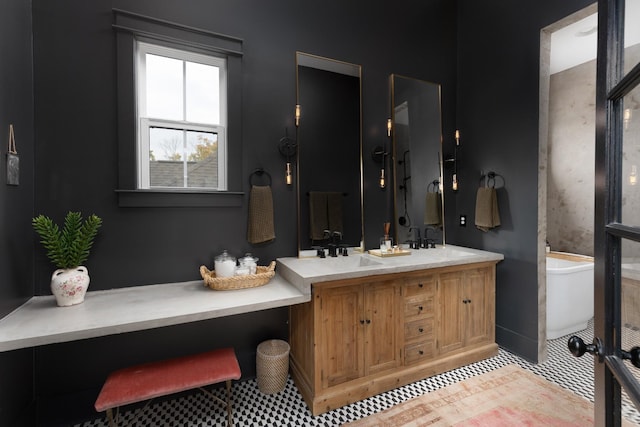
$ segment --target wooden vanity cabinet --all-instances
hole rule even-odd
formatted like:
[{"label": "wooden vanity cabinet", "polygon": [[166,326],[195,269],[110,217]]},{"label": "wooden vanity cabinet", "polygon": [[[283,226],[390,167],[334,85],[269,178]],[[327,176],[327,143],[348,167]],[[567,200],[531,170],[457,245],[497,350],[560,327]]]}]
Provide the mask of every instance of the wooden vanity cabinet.
[{"label": "wooden vanity cabinet", "polygon": [[438,319],[438,350],[441,355],[480,343],[494,340],[495,332],[494,320],[495,306],[495,290],[493,273],[487,267],[444,273],[440,275],[439,297],[440,311]]},{"label": "wooden vanity cabinet", "polygon": [[293,379],[313,414],[316,415],[406,384],[495,355],[498,348],[494,341],[495,262],[489,262],[320,283],[312,285],[312,301],[290,307],[290,365]]},{"label": "wooden vanity cabinet", "polygon": [[320,376],[323,388],[329,388],[351,380],[399,366],[400,360],[398,349],[398,311],[397,306],[399,287],[392,281],[385,281],[321,287],[314,297],[316,308],[320,341],[319,356],[324,362],[320,369]]}]

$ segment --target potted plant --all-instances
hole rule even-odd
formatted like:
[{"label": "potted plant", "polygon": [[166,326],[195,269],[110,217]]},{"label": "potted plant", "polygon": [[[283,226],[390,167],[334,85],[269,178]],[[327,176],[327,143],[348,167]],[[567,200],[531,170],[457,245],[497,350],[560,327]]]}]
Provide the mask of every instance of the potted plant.
[{"label": "potted plant", "polygon": [[58,269],[52,274],[51,285],[52,292],[56,298],[58,306],[68,306],[82,303],[90,281],[87,268],[82,265],[87,259],[95,237],[102,222],[101,218],[92,213],[85,221],[80,212],[67,212],[62,230],[50,217],[42,215],[33,218],[32,225],[41,238],[41,242],[47,251],[47,255],[50,260]]}]

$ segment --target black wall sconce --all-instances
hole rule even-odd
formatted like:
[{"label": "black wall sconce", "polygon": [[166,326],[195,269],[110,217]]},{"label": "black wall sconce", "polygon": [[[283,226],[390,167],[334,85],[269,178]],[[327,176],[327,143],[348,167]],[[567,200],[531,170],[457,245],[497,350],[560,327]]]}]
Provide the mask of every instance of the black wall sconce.
[{"label": "black wall sconce", "polygon": [[[385,145],[381,146],[377,146],[373,149],[372,153],[372,157],[374,161],[381,164],[381,169],[379,179],[379,186],[382,190],[386,188],[386,177],[385,173],[386,161],[386,156],[389,154],[386,150]],[[390,138],[392,134],[392,120],[390,117],[387,121],[387,137]]]},{"label": "black wall sconce", "polygon": [[452,169],[452,190],[457,192],[458,188],[457,167],[458,160],[457,159],[457,153],[460,146],[460,134],[459,130],[455,130],[455,144],[453,154],[448,156],[444,161],[447,168]]},{"label": "black wall sconce", "polygon": [[280,153],[285,157],[286,161],[285,177],[285,181],[288,186],[292,185],[293,181],[292,170],[292,164],[291,159],[296,155],[297,149],[297,142],[293,139],[288,136],[287,130],[285,127],[285,136],[280,139],[278,147]]}]

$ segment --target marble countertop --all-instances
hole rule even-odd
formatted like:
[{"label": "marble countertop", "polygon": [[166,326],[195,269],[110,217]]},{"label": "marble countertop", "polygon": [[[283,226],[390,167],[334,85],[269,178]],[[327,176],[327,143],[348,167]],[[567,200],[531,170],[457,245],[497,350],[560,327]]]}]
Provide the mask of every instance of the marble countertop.
[{"label": "marble countertop", "polygon": [[4,351],[148,329],[197,321],[302,303],[310,300],[310,293],[304,293],[283,278],[279,273],[268,284],[255,288],[227,291],[215,291],[203,286],[202,280],[196,281],[139,286],[102,291],[88,291],[84,303],[68,307],[57,307],[54,296],[36,296],[0,320],[0,351]]},{"label": "marble countertop", "polygon": [[502,254],[452,245],[447,245],[429,249],[410,250],[410,255],[380,257],[370,254],[352,254],[346,257],[324,258],[315,257],[301,258],[290,257],[277,259],[279,273],[303,293],[310,293],[311,284],[315,283],[384,274],[408,272],[418,270],[484,262],[499,262],[505,258]]}]

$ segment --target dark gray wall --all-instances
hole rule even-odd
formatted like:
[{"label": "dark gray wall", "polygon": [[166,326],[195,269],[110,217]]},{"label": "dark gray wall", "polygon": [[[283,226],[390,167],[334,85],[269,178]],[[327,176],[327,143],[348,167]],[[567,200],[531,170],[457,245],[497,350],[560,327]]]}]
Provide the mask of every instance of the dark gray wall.
[{"label": "dark gray wall", "polygon": [[[498,343],[530,360],[537,360],[538,327],[537,264],[537,217],[539,82],[540,30],[560,19],[593,3],[587,0],[556,1],[550,0],[522,1],[496,0],[489,2],[479,2],[472,0],[458,0],[458,82],[457,122],[462,136],[458,169],[460,176],[460,190],[456,196],[455,220],[461,214],[467,214],[469,219],[466,229],[457,226],[446,229],[456,243],[503,253],[506,259],[497,268],[496,334]],[[499,204],[502,226],[485,234],[474,227],[475,196],[482,170],[492,170],[503,176],[506,185],[498,190]]]},{"label": "dark gray wall", "polygon": [[[34,157],[34,138],[33,95],[31,2],[23,0],[3,0],[0,4],[0,121],[0,317],[4,316],[33,295],[33,233],[30,228],[34,199],[33,169]],[[7,421],[16,419],[33,398],[33,371],[32,366],[33,350],[28,349],[0,354],[0,420]],[[13,124],[20,161],[19,186],[6,186],[6,156],[9,132],[9,124]]]},{"label": "dark gray wall", "polygon": [[[249,250],[263,261],[296,254],[296,194],[284,184],[284,160],[276,148],[286,126],[292,136],[295,99],[295,50],[359,64],[363,67],[363,124],[366,216],[365,230],[379,230],[393,213],[385,211],[390,191],[382,192],[377,186],[379,167],[368,154],[386,138],[386,119],[389,115],[388,75],[394,72],[443,84],[445,129],[452,134],[455,91],[455,5],[447,0],[420,2],[399,1],[390,10],[388,2],[348,2],[332,0],[313,6],[292,0],[254,1],[189,0],[185,1],[127,0],[33,0],[36,138],[35,212],[62,218],[69,209],[100,215],[105,221],[87,263],[91,277],[90,290],[199,279],[198,266],[210,263],[223,248],[240,255]],[[116,194],[118,170],[117,160],[114,35],[111,8],[123,9],[244,39],[243,76],[243,159],[244,191],[249,189],[249,172],[263,166],[273,177],[276,240],[253,248],[246,241],[246,198],[242,208],[118,208]],[[107,373],[120,366],[232,344],[238,353],[244,378],[255,375],[255,346],[266,338],[287,338],[287,308],[162,329],[37,348],[34,379],[39,405],[39,424],[76,420],[93,415],[93,401]],[[52,268],[40,247],[35,248],[35,294],[47,294]],[[55,406],[82,395],[75,412],[53,415]],[[78,357],[84,361],[71,379],[65,373],[78,368]],[[372,246],[380,233],[374,232],[366,246]]]},{"label": "dark gray wall", "polygon": [[[40,246],[33,247],[34,237],[28,220],[40,212],[60,218],[71,208],[102,216],[105,222],[88,263],[93,290],[153,283],[198,279],[197,268],[225,248],[239,255],[249,249],[264,261],[296,254],[295,193],[283,183],[284,162],[276,148],[286,126],[293,130],[296,49],[363,65],[363,124],[367,247],[375,246],[381,224],[393,218],[386,208],[391,191],[377,188],[378,166],[368,153],[386,139],[386,119],[389,115],[388,74],[395,73],[443,84],[444,155],[450,151],[456,126],[462,133],[459,170],[461,190],[455,195],[446,194],[448,242],[505,253],[505,261],[498,266],[497,333],[499,343],[533,361],[537,353],[537,285],[536,270],[539,29],[589,4],[585,0],[511,2],[503,0],[488,2],[435,0],[423,2],[349,2],[330,0],[314,7],[294,0],[254,1],[190,0],[186,1],[122,0],[33,0],[34,84],[31,88],[30,32],[31,28],[29,2],[10,0],[2,3],[0,50],[4,62],[0,72],[0,133],[15,122],[23,168],[18,189],[0,185],[2,246],[0,293],[4,314],[33,294],[47,294],[51,268]],[[117,161],[114,34],[111,28],[111,8],[120,8],[244,38],[243,81],[243,173],[246,177],[258,165],[271,172],[276,210],[276,241],[252,249],[246,242],[246,203],[240,208],[118,208],[116,196],[118,166]],[[238,351],[244,376],[253,376],[255,347],[262,339],[287,336],[287,309],[278,309],[228,318],[37,348],[33,365],[41,425],[65,424],[93,415],[93,400],[108,371],[133,363],[232,344]],[[1,353],[0,415],[14,413],[30,402],[31,350]],[[475,196],[480,170],[494,170],[505,177],[506,185],[499,193],[503,226],[485,235],[473,227]],[[82,394],[77,410],[63,412],[57,421],[53,415],[55,405],[67,403]],[[454,225],[459,213],[469,214],[470,224],[466,229]],[[84,361],[73,377],[63,374],[77,368],[79,357]],[[13,67],[4,66],[8,54]]]}]

